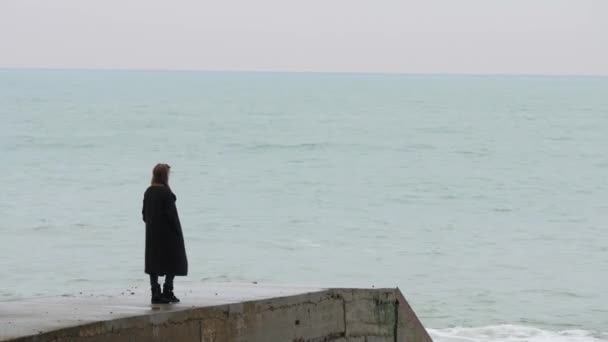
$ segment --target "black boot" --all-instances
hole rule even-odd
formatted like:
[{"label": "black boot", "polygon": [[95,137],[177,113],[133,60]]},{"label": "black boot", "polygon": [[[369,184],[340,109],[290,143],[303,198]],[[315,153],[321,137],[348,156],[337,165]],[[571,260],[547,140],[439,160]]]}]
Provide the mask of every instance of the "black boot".
[{"label": "black boot", "polygon": [[152,292],[151,299],[151,303],[154,304],[166,304],[170,303],[169,301],[165,299],[161,291],[160,285],[156,284],[155,286],[153,285],[151,289],[151,294]]},{"label": "black boot", "polygon": [[173,292],[173,288],[168,286],[166,283],[163,287],[163,291],[162,295],[163,299],[169,303],[179,303],[180,301],[180,299],[175,296]]}]

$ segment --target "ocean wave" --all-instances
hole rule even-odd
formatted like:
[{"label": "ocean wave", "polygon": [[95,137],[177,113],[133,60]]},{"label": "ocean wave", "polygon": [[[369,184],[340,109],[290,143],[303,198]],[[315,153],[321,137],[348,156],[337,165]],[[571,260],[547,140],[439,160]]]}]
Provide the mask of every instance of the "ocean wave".
[{"label": "ocean wave", "polygon": [[460,327],[441,329],[428,329],[429,333],[435,342],[595,342],[608,341],[608,332],[601,333],[582,330],[574,330],[552,331],[532,327],[504,324],[506,325],[498,325],[468,328]]}]

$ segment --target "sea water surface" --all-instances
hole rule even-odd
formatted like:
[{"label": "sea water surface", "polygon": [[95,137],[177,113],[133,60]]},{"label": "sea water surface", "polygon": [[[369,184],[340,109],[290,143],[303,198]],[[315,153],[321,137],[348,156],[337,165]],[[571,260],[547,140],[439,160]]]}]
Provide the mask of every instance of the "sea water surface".
[{"label": "sea water surface", "polygon": [[176,193],[190,261],[189,280],[200,282],[249,282],[335,286],[399,286],[437,341],[608,341],[608,77],[440,76],[328,74],[27,70],[0,70],[0,267],[2,274],[0,301],[17,298],[144,284],[141,200],[155,162],[168,162],[172,167],[171,185]]}]

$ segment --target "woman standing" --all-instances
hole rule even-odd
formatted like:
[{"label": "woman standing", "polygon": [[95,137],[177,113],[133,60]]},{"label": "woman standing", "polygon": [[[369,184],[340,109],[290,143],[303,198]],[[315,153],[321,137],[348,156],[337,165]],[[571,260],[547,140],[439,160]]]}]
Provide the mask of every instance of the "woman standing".
[{"label": "woman standing", "polygon": [[[186,276],[188,271],[188,265],[183,235],[176,207],[176,198],[169,186],[169,180],[170,166],[166,164],[157,164],[153,169],[153,175],[151,184],[145,192],[142,211],[143,219],[146,224],[145,265],[145,273],[149,274],[150,278],[152,296],[151,300],[152,304],[176,303],[180,301],[173,293],[173,281],[175,276]],[[162,293],[158,280],[158,276],[165,276],[165,281]]]}]

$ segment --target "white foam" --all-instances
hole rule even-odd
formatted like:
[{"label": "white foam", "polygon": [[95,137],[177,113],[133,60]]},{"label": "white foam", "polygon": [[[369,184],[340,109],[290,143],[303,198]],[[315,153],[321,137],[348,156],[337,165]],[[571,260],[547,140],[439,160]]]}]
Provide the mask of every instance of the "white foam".
[{"label": "white foam", "polygon": [[461,327],[441,329],[428,329],[429,333],[435,342],[537,342],[593,342],[608,341],[608,333],[601,333],[579,330],[550,331],[532,327],[513,325],[495,325],[491,326],[466,328]]}]

